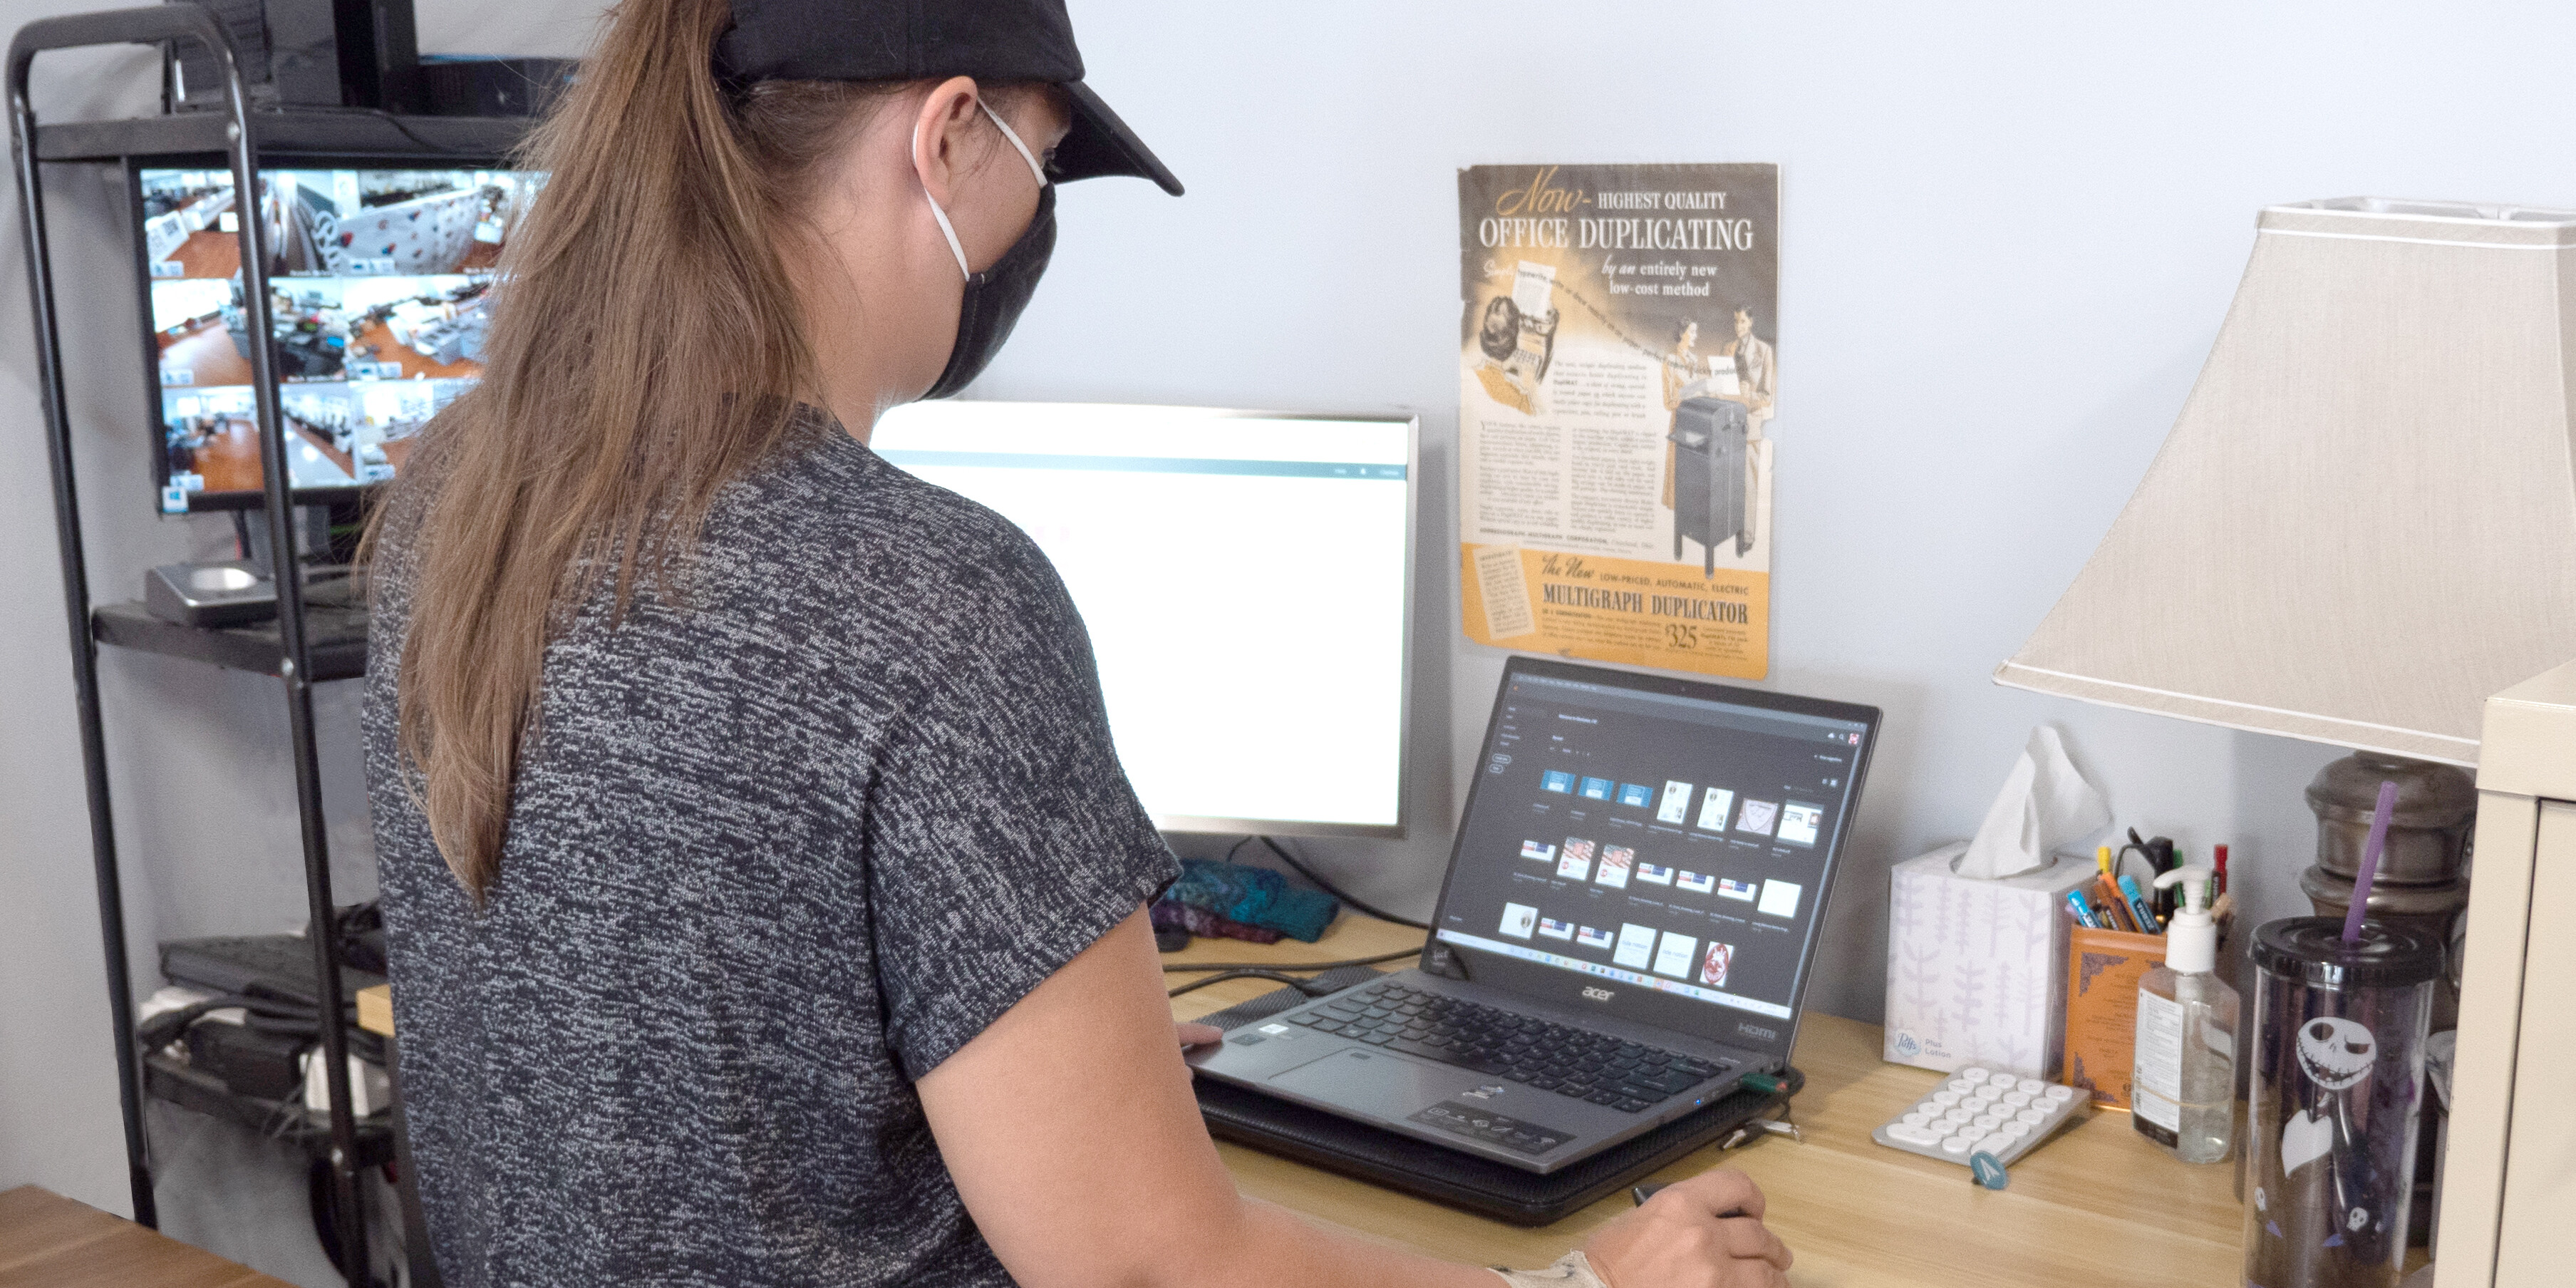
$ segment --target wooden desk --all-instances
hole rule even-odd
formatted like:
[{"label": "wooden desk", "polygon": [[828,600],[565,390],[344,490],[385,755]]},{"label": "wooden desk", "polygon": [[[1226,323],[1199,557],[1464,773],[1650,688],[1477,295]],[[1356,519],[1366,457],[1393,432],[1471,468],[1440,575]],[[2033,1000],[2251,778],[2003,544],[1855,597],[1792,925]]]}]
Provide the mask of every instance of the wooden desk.
[{"label": "wooden desk", "polygon": [[[1879,1146],[1868,1135],[1942,1079],[1937,1073],[1881,1063],[1879,1028],[1838,1017],[1809,1015],[1793,1058],[1809,1079],[1793,1109],[1806,1143],[1769,1135],[1728,1154],[1705,1148],[1654,1176],[1675,1180],[1721,1164],[1742,1168],[1767,1192],[1770,1224],[1798,1255],[1790,1280],[1803,1288],[1955,1285],[2220,1286],[2241,1280],[2241,1209],[2232,1194],[2232,1167],[2184,1165],[2136,1136],[2125,1113],[2100,1113],[2015,1165],[2009,1189],[1995,1193],[1972,1186],[1966,1169]],[[1363,1238],[1474,1264],[1544,1265],[1632,1205],[1624,1195],[1605,1199],[1551,1227],[1516,1228],[1221,1141],[1219,1148],[1242,1190]],[[1420,944],[1421,932],[1346,914],[1319,943],[1259,946],[1204,939],[1164,961],[1296,962],[1343,959]],[[1176,1019],[1194,1018],[1278,987],[1271,981],[1251,979],[1216,984],[1172,1000]]]},{"label": "wooden desk", "polygon": [[354,997],[358,1026],[384,1037],[394,1036],[390,985],[377,985],[357,991]]},{"label": "wooden desk", "polygon": [[31,1185],[0,1192],[0,1288],[292,1288],[283,1282],[167,1237],[134,1223]]},{"label": "wooden desk", "polygon": [[[1798,1255],[1790,1280],[1803,1288],[1845,1288],[2084,1284],[2085,1288],[2208,1288],[2240,1282],[2242,1210],[2232,1195],[2232,1167],[2184,1165],[2136,1136],[2125,1113],[2099,1113],[2014,1166],[2010,1188],[1996,1193],[1972,1186],[1965,1168],[1881,1147],[1868,1134],[1921,1097],[1942,1075],[1881,1062],[1878,1027],[1827,1015],[1809,1015],[1793,1058],[1809,1079],[1793,1110],[1806,1141],[1767,1136],[1729,1153],[1705,1148],[1653,1176],[1674,1181],[1720,1164],[1742,1168],[1762,1186],[1770,1201],[1769,1223]],[[1624,1195],[1605,1199],[1552,1226],[1525,1230],[1221,1141],[1219,1149],[1242,1191],[1364,1239],[1472,1264],[1545,1265],[1632,1205]],[[1284,966],[1373,955],[1420,945],[1422,932],[1346,913],[1318,943],[1263,946],[1203,938],[1164,962],[1254,962]],[[1280,987],[1273,980],[1245,979],[1215,984],[1171,1000],[1175,1019],[1192,1019]],[[390,1034],[390,999],[374,988],[358,994],[362,1025]],[[1174,985],[1204,976],[1173,972]]]}]

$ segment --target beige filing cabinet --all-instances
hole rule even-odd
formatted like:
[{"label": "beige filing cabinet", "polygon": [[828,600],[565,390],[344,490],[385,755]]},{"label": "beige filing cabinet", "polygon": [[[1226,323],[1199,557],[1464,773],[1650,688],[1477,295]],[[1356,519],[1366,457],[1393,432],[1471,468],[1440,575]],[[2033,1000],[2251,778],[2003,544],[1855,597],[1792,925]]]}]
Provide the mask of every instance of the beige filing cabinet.
[{"label": "beige filing cabinet", "polygon": [[2576,661],[2494,696],[2486,705],[2478,781],[2480,796],[2471,899],[2468,910],[2458,1048],[2436,1266],[2435,1288],[2515,1288],[2576,1282]]}]

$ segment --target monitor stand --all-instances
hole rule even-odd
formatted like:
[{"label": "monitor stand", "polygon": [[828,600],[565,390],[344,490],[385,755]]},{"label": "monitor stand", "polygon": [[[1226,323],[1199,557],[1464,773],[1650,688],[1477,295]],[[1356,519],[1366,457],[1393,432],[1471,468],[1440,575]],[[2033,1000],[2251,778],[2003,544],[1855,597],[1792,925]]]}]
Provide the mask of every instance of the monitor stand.
[{"label": "monitor stand", "polygon": [[[263,580],[274,580],[274,561],[269,527],[262,510],[234,511],[234,524],[242,562],[251,566]],[[309,570],[317,552],[327,558],[331,545],[331,514],[329,506],[298,506],[294,508],[294,522],[300,525],[295,534],[296,546],[303,555]]]}]

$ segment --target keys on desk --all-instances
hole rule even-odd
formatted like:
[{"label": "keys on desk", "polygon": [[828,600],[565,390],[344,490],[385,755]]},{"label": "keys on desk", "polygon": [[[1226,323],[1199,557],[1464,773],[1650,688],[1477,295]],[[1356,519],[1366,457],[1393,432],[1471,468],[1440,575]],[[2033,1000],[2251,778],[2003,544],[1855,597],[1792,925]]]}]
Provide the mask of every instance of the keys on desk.
[{"label": "keys on desk", "polygon": [[1991,1154],[1998,1163],[2009,1165],[2060,1131],[2091,1115],[2091,1098],[2071,1088],[1974,1066],[1961,1070],[1923,1096],[1910,1110],[1873,1132],[1873,1138],[1883,1145],[1966,1166],[1975,1154]]}]

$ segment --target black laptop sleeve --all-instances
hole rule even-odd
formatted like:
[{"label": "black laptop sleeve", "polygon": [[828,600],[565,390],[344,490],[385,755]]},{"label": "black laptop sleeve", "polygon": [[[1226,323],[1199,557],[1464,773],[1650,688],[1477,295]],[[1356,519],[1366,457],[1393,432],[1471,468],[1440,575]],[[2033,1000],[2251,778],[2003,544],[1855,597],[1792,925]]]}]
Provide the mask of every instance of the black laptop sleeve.
[{"label": "black laptop sleeve", "polygon": [[[1752,1120],[1784,1107],[1803,1084],[1803,1074],[1790,1068],[1777,1095],[1747,1089],[1546,1176],[1534,1174],[1206,1078],[1195,1079],[1196,1098],[1212,1135],[1519,1226],[1548,1225],[1634,1182]],[[1228,1030],[1283,1012],[1311,999],[1294,989],[1282,988],[1199,1020]],[[1367,967],[1351,967],[1317,976],[1315,982],[1332,989],[1355,987],[1381,974]]]}]

